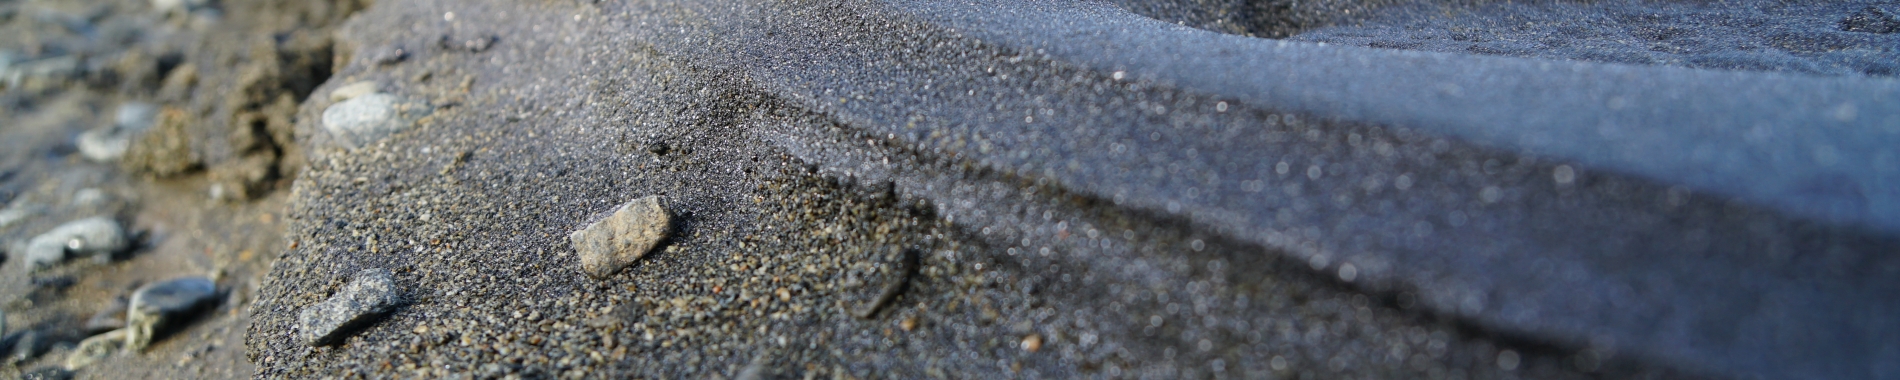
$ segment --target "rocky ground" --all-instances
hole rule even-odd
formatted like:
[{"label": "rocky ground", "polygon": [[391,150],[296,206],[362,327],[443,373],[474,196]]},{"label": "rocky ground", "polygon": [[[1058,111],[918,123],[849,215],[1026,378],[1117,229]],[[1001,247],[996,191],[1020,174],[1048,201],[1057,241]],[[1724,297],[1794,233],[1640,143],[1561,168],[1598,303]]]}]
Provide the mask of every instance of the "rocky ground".
[{"label": "rocky ground", "polygon": [[[1029,377],[1454,378],[1725,377],[1734,371],[1630,350],[1611,339],[1568,340],[1500,327],[1428,303],[1420,291],[1377,283],[1390,268],[1331,263],[1200,223],[1177,205],[1145,208],[1008,166],[1019,162],[976,159],[1012,148],[1009,139],[965,124],[999,123],[994,115],[944,120],[925,105],[904,121],[854,117],[851,108],[906,97],[985,100],[982,85],[925,82],[859,93],[825,79],[871,67],[971,83],[1029,83],[1019,87],[1083,95],[1105,130],[1120,124],[1198,127],[1229,111],[1229,103],[1174,96],[1170,85],[1139,82],[1130,96],[1088,81],[1123,81],[1123,72],[962,67],[1011,59],[980,39],[934,29],[926,22],[853,17],[885,10],[883,1],[832,6],[749,2],[418,0],[288,2],[164,0],[0,1],[0,250],[0,311],[5,311],[0,376],[106,378],[596,378],[605,377],[820,378]],[[1654,3],[1391,5],[1386,2],[1318,2],[1269,19],[1181,11],[1180,3],[1123,1],[1136,12],[1221,32],[1376,47],[1697,68],[1879,77],[1892,75],[1892,5],[1754,7],[1720,16],[1703,6]],[[783,53],[784,67],[742,60],[770,48],[695,39],[733,25],[757,39],[803,39],[856,67],[799,66],[815,60]],[[1330,153],[1386,132],[1275,113],[1272,121]],[[851,49],[955,46],[971,44],[967,58],[889,63]],[[1399,152],[1496,167],[1486,152],[1443,148],[1394,128]],[[1571,165],[1527,160],[1506,170],[1554,173],[1556,193],[1587,181]],[[1804,20],[1834,25],[1749,38],[1720,31]],[[1849,250],[1893,245],[1885,234],[1857,231],[1831,234]],[[1338,176],[1339,167],[1278,162],[1278,178]],[[1675,187],[1609,181],[1631,194],[1689,197]],[[1780,231],[1807,228],[1747,209],[1731,212]],[[1703,224],[1695,205],[1641,216]],[[1576,25],[1535,24],[1573,14],[1613,15]],[[1012,123],[1025,113],[1000,105],[977,107]],[[1052,105],[1027,111],[1024,123],[1058,118]],[[1399,191],[1430,179],[1421,171],[1392,180]],[[875,29],[868,41],[826,38]],[[1483,187],[1484,205],[1504,198],[1496,187]],[[1372,195],[1386,183],[1352,182]],[[1269,185],[1241,180],[1250,195]]]},{"label": "rocky ground", "polygon": [[[288,135],[297,104],[330,72],[329,28],[361,5],[348,3],[264,4],[250,2],[0,1],[0,73],[5,79],[0,121],[0,247],[7,255],[0,286],[5,295],[7,375],[100,378],[227,378],[247,376],[254,371],[243,353],[243,334],[250,322],[246,307],[282,241],[284,188],[303,160]],[[133,333],[153,314],[151,345],[123,352],[104,338],[88,347],[86,337]],[[120,230],[77,236],[60,235],[66,223],[91,219]],[[160,286],[180,279],[216,284],[179,293]],[[87,248],[81,246],[115,239],[126,244]],[[52,250],[33,246],[44,239]]]}]

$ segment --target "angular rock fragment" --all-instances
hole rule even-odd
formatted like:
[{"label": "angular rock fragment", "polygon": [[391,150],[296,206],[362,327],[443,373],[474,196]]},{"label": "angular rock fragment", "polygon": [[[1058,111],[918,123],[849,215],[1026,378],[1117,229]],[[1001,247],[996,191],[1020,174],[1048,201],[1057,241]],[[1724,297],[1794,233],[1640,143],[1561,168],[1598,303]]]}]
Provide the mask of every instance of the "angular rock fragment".
[{"label": "angular rock fragment", "polygon": [[148,345],[157,333],[178,325],[198,313],[215,299],[216,286],[209,278],[190,276],[149,284],[138,289],[133,295],[128,309],[125,351],[139,351]]},{"label": "angular rock fragment", "polygon": [[380,268],[373,268],[360,271],[352,281],[325,301],[307,307],[299,313],[299,336],[307,345],[318,346],[339,343],[352,332],[394,309],[401,301],[391,271]]},{"label": "angular rock fragment", "polygon": [[394,95],[383,93],[373,93],[355,97],[332,105],[322,113],[322,125],[344,147],[352,149],[368,145],[411,126],[418,120],[432,113],[432,108],[426,104],[405,99]]},{"label": "angular rock fragment", "polygon": [[77,370],[108,357],[114,353],[122,350],[127,340],[129,329],[117,329],[90,337],[80,342],[67,357],[64,362],[64,368],[68,370]]},{"label": "angular rock fragment", "polygon": [[123,229],[117,221],[107,217],[94,217],[66,223],[31,239],[26,246],[25,257],[31,268],[37,269],[52,266],[69,258],[84,257],[107,258],[130,247],[130,240],[126,237]]},{"label": "angular rock fragment", "polygon": [[578,253],[581,271],[596,279],[604,279],[640,258],[655,247],[671,233],[672,222],[671,217],[661,204],[659,196],[646,196],[621,205],[610,215],[570,234],[571,243]]}]

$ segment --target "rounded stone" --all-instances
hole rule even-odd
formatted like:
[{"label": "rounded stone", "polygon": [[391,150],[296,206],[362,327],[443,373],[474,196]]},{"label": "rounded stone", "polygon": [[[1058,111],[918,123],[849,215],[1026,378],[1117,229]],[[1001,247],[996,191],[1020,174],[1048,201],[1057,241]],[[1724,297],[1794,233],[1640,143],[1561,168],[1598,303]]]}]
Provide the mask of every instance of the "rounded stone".
[{"label": "rounded stone", "polygon": [[74,257],[88,257],[109,256],[129,248],[131,244],[120,224],[109,217],[94,217],[66,223],[31,239],[27,244],[26,259],[32,268],[44,268]]},{"label": "rounded stone", "polygon": [[426,104],[410,101],[394,95],[383,93],[372,93],[344,100],[328,107],[322,114],[322,121],[325,128],[340,144],[347,148],[354,149],[382,139],[411,126],[419,119],[432,111]]}]

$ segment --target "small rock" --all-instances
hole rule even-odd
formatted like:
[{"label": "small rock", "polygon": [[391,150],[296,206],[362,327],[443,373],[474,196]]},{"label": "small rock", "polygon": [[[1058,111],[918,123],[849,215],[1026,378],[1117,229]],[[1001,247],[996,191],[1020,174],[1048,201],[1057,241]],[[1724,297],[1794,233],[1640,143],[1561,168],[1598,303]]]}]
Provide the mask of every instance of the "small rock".
[{"label": "small rock", "polygon": [[91,257],[109,259],[113,255],[130,247],[130,242],[119,223],[111,218],[103,217],[94,217],[70,222],[33,238],[27,243],[26,258],[31,267],[37,269],[51,266],[72,257]]},{"label": "small rock", "polygon": [[397,96],[383,93],[374,93],[360,96],[331,105],[321,114],[324,128],[346,148],[353,149],[370,144],[411,126],[419,119],[431,113],[432,109],[425,104],[407,100]]},{"label": "small rock", "polygon": [[1043,338],[1038,334],[1032,334],[1022,339],[1020,345],[1022,350],[1033,353],[1039,351],[1043,344]]},{"label": "small rock", "polygon": [[307,307],[299,313],[299,329],[301,337],[307,345],[318,346],[339,343],[351,332],[372,322],[377,318],[391,311],[401,302],[392,273],[387,269],[373,268],[360,271],[352,281],[325,301]]},{"label": "small rock", "polygon": [[76,139],[75,144],[82,156],[95,162],[114,162],[124,155],[130,144],[131,134],[115,126],[106,126],[82,132]]},{"label": "small rock", "polygon": [[125,350],[130,351],[140,350],[147,346],[157,333],[179,324],[200,311],[215,299],[216,285],[206,277],[190,276],[145,285],[134,292],[128,307]]},{"label": "small rock", "polygon": [[80,342],[67,357],[64,363],[64,370],[77,370],[108,357],[114,353],[122,351],[129,335],[127,329],[117,329],[90,337]]},{"label": "small rock", "polygon": [[329,97],[330,101],[337,102],[379,92],[378,85],[375,81],[361,81],[339,87],[331,91]]},{"label": "small rock", "polygon": [[126,326],[125,317],[128,309],[127,304],[124,299],[120,298],[115,300],[105,309],[95,314],[86,321],[84,328],[87,334],[97,334],[108,331],[117,330]]},{"label": "small rock", "polygon": [[671,233],[672,224],[671,217],[661,205],[659,196],[647,196],[623,204],[607,217],[569,234],[571,243],[578,253],[582,271],[595,279],[604,279],[640,258],[657,246]]}]

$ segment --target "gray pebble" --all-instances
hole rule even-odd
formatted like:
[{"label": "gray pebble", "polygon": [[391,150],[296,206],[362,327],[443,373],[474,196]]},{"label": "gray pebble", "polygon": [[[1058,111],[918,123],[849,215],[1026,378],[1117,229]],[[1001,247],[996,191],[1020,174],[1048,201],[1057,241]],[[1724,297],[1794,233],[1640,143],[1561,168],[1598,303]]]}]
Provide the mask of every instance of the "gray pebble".
[{"label": "gray pebble", "polygon": [[671,217],[661,204],[658,196],[646,196],[621,205],[610,215],[570,234],[570,242],[578,253],[581,271],[596,279],[604,279],[640,258],[659,244],[671,231]]},{"label": "gray pebble", "polygon": [[345,100],[329,107],[322,113],[322,121],[325,128],[344,147],[353,149],[373,143],[411,126],[419,119],[433,112],[428,105],[404,99],[395,95],[380,93],[373,93]]},{"label": "gray pebble", "polygon": [[132,296],[127,316],[127,335],[125,349],[129,351],[141,350],[148,345],[157,333],[175,325],[194,315],[215,300],[216,290],[215,284],[207,277],[189,276],[145,285],[137,290]]},{"label": "gray pebble", "polygon": [[26,259],[30,267],[37,269],[52,266],[66,259],[76,257],[91,257],[109,259],[113,255],[130,247],[130,240],[126,237],[123,229],[117,221],[107,217],[94,217],[66,223],[31,239],[26,246]]},{"label": "gray pebble", "polygon": [[106,126],[82,132],[76,139],[75,144],[83,157],[96,162],[114,162],[124,155],[130,144],[132,135],[114,126]]},{"label": "gray pebble", "polygon": [[360,271],[352,281],[325,301],[307,307],[299,313],[299,332],[303,341],[312,346],[318,346],[339,343],[352,331],[374,321],[378,317],[394,309],[401,302],[391,271],[380,268],[373,268]]}]

